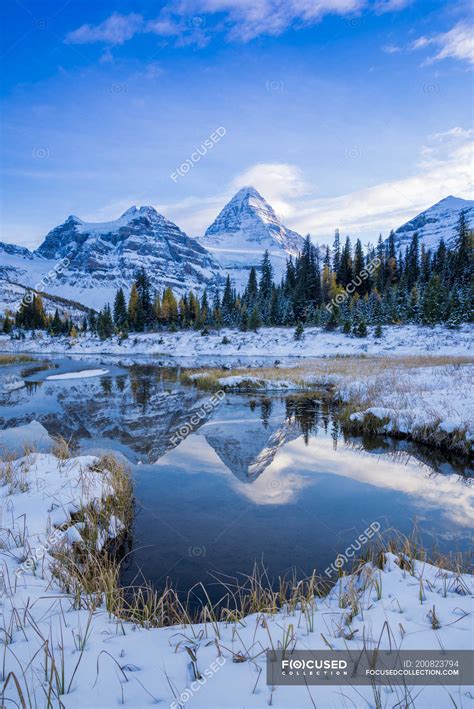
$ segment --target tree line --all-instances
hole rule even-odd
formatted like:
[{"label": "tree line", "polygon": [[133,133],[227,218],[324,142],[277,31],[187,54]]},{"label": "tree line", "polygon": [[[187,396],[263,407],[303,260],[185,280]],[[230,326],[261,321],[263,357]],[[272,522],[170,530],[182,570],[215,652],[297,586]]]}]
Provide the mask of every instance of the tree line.
[{"label": "tree line", "polygon": [[[368,325],[375,326],[375,334],[380,336],[383,325],[410,323],[430,325],[445,323],[452,328],[472,319],[472,233],[467,227],[465,213],[461,212],[452,249],[442,239],[436,249],[425,248],[415,233],[404,250],[397,249],[394,232],[385,242],[380,235],[377,246],[364,249],[359,238],[353,246],[348,236],[342,244],[337,230],[332,248],[328,246],[322,251],[313,245],[308,234],[298,257],[288,258],[283,279],[276,281],[268,252],[264,254],[259,270],[251,267],[244,291],[239,293],[228,275],[222,291],[204,289],[200,296],[190,291],[178,297],[168,286],[160,292],[152,289],[148,274],[142,269],[137,273],[127,301],[123,288],[117,290],[112,308],[108,304],[97,314],[91,311],[80,327],[106,338],[115,333],[127,338],[129,332],[137,332],[194,328],[203,332],[224,327],[255,331],[262,326],[296,326],[295,337],[300,338],[306,325],[320,325],[330,330],[340,327],[346,333],[365,337]],[[17,326],[29,329],[45,327],[53,334],[62,334],[71,325],[56,315],[49,319],[41,311],[38,295],[29,309],[22,308],[16,319]]]}]

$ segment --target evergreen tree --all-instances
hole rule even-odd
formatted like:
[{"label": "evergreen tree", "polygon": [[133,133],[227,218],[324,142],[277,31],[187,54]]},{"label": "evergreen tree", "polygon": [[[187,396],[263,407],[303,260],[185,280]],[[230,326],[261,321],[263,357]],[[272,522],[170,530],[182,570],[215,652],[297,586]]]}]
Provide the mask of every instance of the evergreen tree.
[{"label": "evergreen tree", "polygon": [[354,324],[353,329],[353,334],[357,337],[363,338],[367,336],[367,326],[364,318],[362,315],[358,315]]},{"label": "evergreen tree", "polygon": [[128,319],[126,303],[124,293],[122,288],[119,288],[116,294],[114,302],[113,319],[114,323],[118,330],[122,330],[127,327],[128,323]]},{"label": "evergreen tree", "polygon": [[6,334],[10,334],[12,331],[13,327],[13,323],[11,319],[8,314],[6,314],[4,319],[3,326],[3,333]]},{"label": "evergreen tree", "polygon": [[58,308],[56,308],[50,328],[51,329],[51,333],[56,336],[60,335],[62,331],[62,322],[60,317],[59,314]]},{"label": "evergreen tree", "polygon": [[234,295],[231,283],[229,274],[228,273],[226,280],[222,301],[222,320],[225,326],[230,326],[235,323],[234,302]]},{"label": "evergreen tree", "polygon": [[266,250],[263,257],[261,265],[261,274],[259,286],[259,307],[262,321],[265,325],[269,324],[270,316],[271,303],[273,283],[273,271],[268,250]]},{"label": "evergreen tree", "polygon": [[355,282],[357,283],[356,292],[363,296],[367,291],[367,286],[369,285],[367,281],[362,279],[360,274],[364,268],[364,257],[362,245],[360,239],[357,239],[354,254],[354,262],[353,273]]},{"label": "evergreen tree", "polygon": [[210,318],[209,307],[206,288],[204,288],[203,293],[201,298],[200,309],[200,324],[203,326],[210,323]]},{"label": "evergreen tree", "polygon": [[337,282],[345,288],[353,279],[353,274],[352,251],[350,239],[351,238],[347,237],[341,256],[340,265],[338,271],[336,272]]},{"label": "evergreen tree", "polygon": [[424,293],[422,307],[422,320],[424,324],[433,325],[439,322],[443,319],[444,312],[445,290],[438,275],[432,275]]},{"label": "evergreen tree", "polygon": [[340,238],[339,229],[335,229],[335,236],[333,246],[333,270],[337,275],[340,270],[341,253]]},{"label": "evergreen tree", "polygon": [[304,332],[303,322],[299,321],[298,322],[295,329],[294,335],[294,339],[298,341],[302,339]]},{"label": "evergreen tree", "polygon": [[258,328],[261,327],[261,320],[259,312],[257,306],[255,306],[252,311],[250,316],[249,323],[249,327],[252,331],[257,332]]},{"label": "evergreen tree", "polygon": [[239,327],[241,331],[246,332],[249,328],[249,319],[246,305],[243,305],[241,312],[240,319],[240,323]]},{"label": "evergreen tree", "polygon": [[459,217],[455,247],[456,254],[454,259],[453,282],[460,286],[468,286],[472,276],[472,261],[473,257],[472,240],[472,233],[468,231],[466,220],[466,215],[465,210],[462,210]]},{"label": "evergreen tree", "polygon": [[216,290],[214,294],[212,312],[212,319],[213,323],[218,331],[222,326],[222,313],[219,292]]},{"label": "evergreen tree", "polygon": [[138,294],[139,300],[136,324],[136,329],[140,331],[144,329],[148,329],[154,322],[154,313],[151,296],[151,286],[150,281],[143,267],[136,276],[135,283]]}]

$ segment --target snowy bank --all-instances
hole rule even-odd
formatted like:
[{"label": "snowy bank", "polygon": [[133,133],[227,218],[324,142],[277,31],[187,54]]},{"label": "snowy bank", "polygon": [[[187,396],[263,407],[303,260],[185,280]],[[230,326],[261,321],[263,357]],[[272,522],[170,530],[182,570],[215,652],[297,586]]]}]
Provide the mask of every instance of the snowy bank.
[{"label": "snowy bank", "polygon": [[203,336],[199,331],[185,330],[174,333],[168,332],[130,334],[126,340],[120,340],[117,335],[105,340],[82,333],[76,338],[47,336],[42,333],[33,339],[27,336],[25,340],[12,340],[8,335],[0,335],[0,351],[11,352],[26,352],[46,354],[62,353],[75,354],[160,355],[174,357],[188,357],[211,356],[227,357],[236,362],[249,357],[277,358],[286,357],[323,357],[341,355],[377,355],[390,356],[414,354],[449,355],[467,355],[472,353],[474,326],[466,324],[456,331],[440,326],[431,328],[411,325],[385,327],[382,338],[377,339],[371,334],[365,338],[350,337],[339,332],[328,332],[319,327],[307,327],[301,340],[294,340],[294,328],[263,328],[256,333],[229,329],[215,331]]},{"label": "snowy bank", "polygon": [[409,437],[416,440],[465,453],[469,452],[474,436],[474,365],[464,364],[453,364],[405,369],[400,367],[386,368],[371,377],[361,377],[351,381],[341,381],[338,385],[338,397],[349,404],[349,427],[355,430],[368,430]]},{"label": "snowy bank", "polygon": [[221,388],[225,390],[281,392],[296,390],[324,390],[325,394],[341,405],[340,414],[346,427],[354,433],[371,432],[406,437],[428,444],[465,454],[469,453],[474,435],[474,365],[463,359],[451,357],[431,357],[425,356],[401,356],[392,358],[366,357],[322,358],[295,364],[289,367],[263,367],[253,370],[252,376],[243,368],[232,369],[229,373],[221,369],[211,369],[182,375],[199,388]]},{"label": "snowy bank", "polygon": [[[250,707],[337,707],[375,705],[372,687],[272,687],[265,684],[265,650],[284,645],[291,649],[350,649],[395,647],[401,649],[471,649],[474,577],[405,558],[386,554],[382,569],[368,562],[353,575],[341,578],[325,597],[308,597],[306,602],[223,622],[211,619],[202,624],[143,629],[108,612],[106,603],[78,597],[77,592],[58,587],[56,545],[80,543],[84,528],[73,519],[82,504],[98,504],[109,495],[111,481],[106,470],[97,467],[97,460],[88,455],[64,461],[51,455],[32,454],[1,465],[2,545],[0,552],[3,661],[3,680],[9,677],[2,702],[18,702],[20,690],[30,706],[44,706],[49,695],[49,706],[71,708],[128,706],[138,709],[159,703],[174,708],[185,706],[215,709]],[[471,695],[469,687],[415,687],[410,705],[420,709],[465,705]],[[395,686],[381,690],[383,706],[402,706],[410,689]]]},{"label": "snowy bank", "polygon": [[99,376],[109,373],[107,369],[88,369],[90,370],[85,370],[70,372],[54,375],[50,375],[45,378],[48,380],[65,380],[87,378]]}]

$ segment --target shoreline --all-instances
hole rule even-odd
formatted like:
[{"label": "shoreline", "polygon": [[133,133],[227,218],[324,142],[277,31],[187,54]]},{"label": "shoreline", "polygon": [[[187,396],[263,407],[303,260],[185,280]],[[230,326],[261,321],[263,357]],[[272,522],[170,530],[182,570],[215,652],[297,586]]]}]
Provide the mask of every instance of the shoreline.
[{"label": "shoreline", "polygon": [[[315,697],[333,706],[340,700],[341,687],[277,687],[265,685],[265,650],[282,645],[292,649],[336,650],[387,649],[395,643],[398,649],[470,649],[470,616],[473,611],[474,577],[442,560],[439,566],[429,563],[414,543],[402,538],[388,546],[381,538],[364,548],[360,563],[321,594],[314,582],[275,605],[277,596],[264,587],[243,615],[231,615],[225,620],[209,615],[206,622],[188,624],[179,612],[174,621],[168,606],[158,603],[148,622],[128,620],[114,614],[113,592],[117,579],[93,596],[75,587],[58,587],[58,558],[48,541],[53,527],[68,526],[67,543],[78,544],[87,534],[72,512],[59,503],[54,520],[49,510],[51,499],[66,501],[75,485],[89,492],[88,503],[95,499],[102,508],[119,478],[110,478],[96,457],[67,458],[64,449],[61,457],[32,452],[10,463],[21,475],[22,486],[2,485],[0,491],[1,507],[15,505],[16,516],[25,514],[25,524],[14,523],[7,545],[0,550],[4,586],[2,598],[4,621],[11,619],[9,643],[15,643],[15,654],[6,652],[2,700],[18,700],[19,691],[39,703],[49,693],[51,706],[78,707],[115,706],[118,701],[138,709],[160,701],[176,709],[192,698],[191,706],[233,708],[240,706],[311,707]],[[414,707],[444,707],[450,692],[461,705],[467,687],[417,687],[422,696],[414,701]],[[345,686],[344,692],[355,704],[362,697],[369,703],[374,700],[373,688]],[[41,549],[42,566],[28,566],[17,583],[14,574],[25,555],[30,556]],[[197,690],[196,680],[215,662],[218,667]],[[406,688],[393,686],[394,701],[401,701]],[[89,535],[85,555],[91,551]],[[162,617],[166,627],[156,627]]]},{"label": "shoreline", "polygon": [[444,355],[469,355],[473,353],[474,325],[466,324],[455,330],[440,326],[431,327],[410,325],[398,326],[386,326],[382,337],[377,339],[373,335],[373,327],[367,337],[359,338],[325,330],[315,326],[306,328],[301,340],[294,340],[294,328],[262,328],[256,333],[223,328],[203,336],[198,330],[184,330],[175,332],[131,333],[127,339],[121,340],[115,335],[105,341],[82,332],[75,340],[70,337],[52,337],[39,332],[34,339],[14,340],[6,335],[0,335],[0,352],[9,353],[66,354],[129,355],[180,358],[215,357],[234,358],[234,362],[249,361],[255,358],[271,359],[301,359],[355,355],[367,356],[378,355],[385,357],[419,354]]},{"label": "shoreline", "polygon": [[184,381],[203,389],[262,394],[294,393],[322,391],[339,407],[339,418],[345,431],[353,435],[368,434],[380,434],[413,441],[470,458],[474,436],[474,396],[469,397],[474,376],[474,364],[469,357],[430,357],[426,356],[386,358],[368,356],[362,359],[354,357],[321,359],[298,364],[290,368],[274,367],[248,370],[208,368],[183,373]]}]

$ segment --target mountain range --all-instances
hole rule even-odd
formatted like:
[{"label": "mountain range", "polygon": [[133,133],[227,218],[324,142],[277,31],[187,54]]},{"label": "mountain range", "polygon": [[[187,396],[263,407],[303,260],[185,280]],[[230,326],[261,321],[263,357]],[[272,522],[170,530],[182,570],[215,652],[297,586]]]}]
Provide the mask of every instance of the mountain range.
[{"label": "mountain range", "polygon": [[[272,208],[254,187],[243,187],[226,205],[201,237],[191,238],[176,225],[150,206],[130,207],[117,220],[101,223],[86,222],[72,215],[48,233],[39,248],[34,251],[16,245],[0,242],[0,311],[13,310],[28,287],[46,294],[48,311],[60,303],[54,296],[64,299],[58,309],[79,314],[78,304],[98,309],[106,302],[112,302],[117,288],[122,287],[127,294],[137,270],[142,267],[147,271],[153,287],[160,290],[169,285],[177,295],[190,290],[200,293],[206,288],[222,288],[228,273],[240,291],[246,284],[251,266],[259,266],[265,250],[269,251],[275,277],[279,280],[284,271],[287,258],[299,254],[303,244],[303,237],[285,226]],[[442,237],[451,246],[460,210],[465,209],[469,225],[474,223],[474,202],[448,196],[394,231],[397,248],[404,248],[416,231],[425,246],[434,247]]]}]

